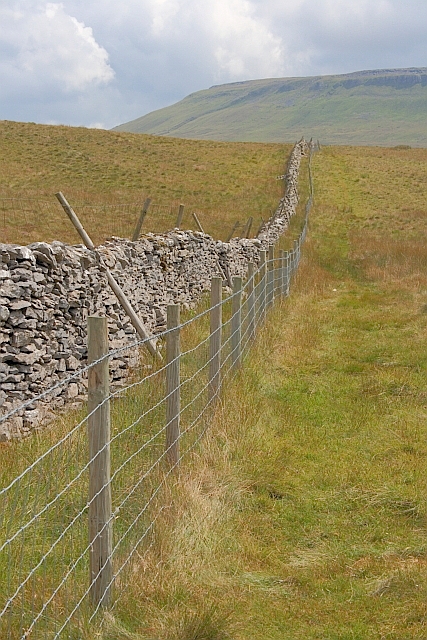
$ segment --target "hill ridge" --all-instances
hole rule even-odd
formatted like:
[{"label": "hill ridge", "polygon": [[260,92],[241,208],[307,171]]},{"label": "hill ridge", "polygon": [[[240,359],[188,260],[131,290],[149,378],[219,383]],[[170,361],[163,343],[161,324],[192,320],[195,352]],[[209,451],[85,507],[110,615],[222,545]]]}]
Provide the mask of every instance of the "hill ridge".
[{"label": "hill ridge", "polygon": [[191,93],[179,102],[118,126],[114,130],[176,137],[230,141],[275,142],[295,141],[303,135],[320,139],[327,144],[346,144],[392,146],[403,144],[423,147],[427,146],[427,67],[413,67],[405,69],[389,69],[367,70],[335,75],[261,79],[214,85],[207,89]]}]

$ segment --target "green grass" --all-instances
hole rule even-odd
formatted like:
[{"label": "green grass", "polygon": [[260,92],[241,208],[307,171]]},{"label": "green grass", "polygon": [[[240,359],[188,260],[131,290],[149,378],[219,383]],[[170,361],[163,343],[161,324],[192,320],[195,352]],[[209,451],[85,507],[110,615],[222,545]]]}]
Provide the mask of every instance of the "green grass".
[{"label": "green grass", "polygon": [[226,143],[184,140],[68,127],[50,126],[0,121],[0,141],[3,151],[0,167],[0,230],[2,241],[25,244],[30,242],[59,240],[74,243],[80,241],[53,194],[61,190],[81,218],[89,233],[97,244],[112,234],[130,238],[145,199],[151,196],[152,202],[142,232],[162,232],[175,227],[180,202],[186,205],[182,228],[196,228],[191,213],[197,212],[205,232],[224,240],[237,219],[243,225],[250,216],[254,217],[253,233],[259,226],[261,217],[267,220],[282,194],[283,183],[275,178],[282,173],[291,147],[283,144]]},{"label": "green grass", "polygon": [[[427,285],[425,231],[420,214],[427,194],[409,186],[423,166],[416,152],[398,151],[396,169],[394,151],[327,148],[315,158],[316,202],[300,275],[290,298],[275,309],[238,379],[226,391],[222,411],[192,465],[185,467],[175,488],[176,515],[169,514],[159,532],[158,549],[143,565],[145,578],[137,579],[106,623],[103,639],[140,638],[214,638],[215,624],[207,636],[188,633],[181,624],[183,614],[202,621],[213,606],[219,619],[225,619],[228,636],[239,640],[266,639],[423,639],[427,634],[426,523],[425,494],[427,412],[425,339],[427,327],[426,301]],[[368,201],[353,182],[363,180],[372,197]],[[390,175],[400,174],[397,190]],[[408,180],[408,189],[398,189]]]},{"label": "green grass", "polygon": [[[105,615],[101,632],[89,627],[82,618],[78,637],[113,640],[251,640],[258,638],[273,640],[421,639],[427,637],[427,560],[425,483],[427,450],[426,427],[427,407],[426,382],[427,283],[425,150],[326,148],[313,159],[316,199],[300,272],[290,298],[275,307],[239,375],[227,388],[207,436],[166,488],[160,503],[169,507],[160,514],[151,547],[141,547],[127,574],[128,587],[113,610]],[[3,447],[2,468],[13,474],[32,459],[34,443]],[[185,338],[190,346],[196,344],[201,334],[197,328]],[[302,214],[301,205],[292,232],[298,231]],[[136,445],[131,437],[125,444],[130,453]],[[135,411],[147,400],[135,398]],[[56,437],[52,430],[39,438]],[[137,499],[126,519],[138,508]],[[117,417],[126,411],[117,405]]]}]

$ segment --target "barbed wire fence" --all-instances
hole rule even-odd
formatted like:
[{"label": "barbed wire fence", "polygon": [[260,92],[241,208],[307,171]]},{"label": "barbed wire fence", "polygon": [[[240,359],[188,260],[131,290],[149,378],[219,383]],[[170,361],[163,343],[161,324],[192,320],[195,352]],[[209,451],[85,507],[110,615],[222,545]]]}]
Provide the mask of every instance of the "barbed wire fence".
[{"label": "barbed wire fence", "polygon": [[[221,391],[239,370],[269,310],[277,300],[288,296],[293,278],[298,269],[312,202],[312,180],[309,166],[311,194],[306,206],[303,228],[290,251],[274,254],[274,247],[261,251],[259,264],[249,263],[247,279],[234,277],[232,294],[222,299],[222,277],[213,278],[210,297],[203,310],[181,323],[179,305],[169,305],[167,330],[156,337],[163,340],[164,364],[148,363],[142,358],[141,368],[133,373],[126,387],[112,391],[109,387],[109,359],[127,350],[143,348],[148,338],[114,351],[108,349],[107,319],[91,317],[88,322],[88,365],[30,402],[35,403],[44,396],[54,397],[59,387],[73,383],[77,376],[88,378],[88,410],[73,410],[67,416],[62,431],[52,435],[56,440],[42,452],[38,451],[34,461],[19,468],[3,469],[4,485],[0,492],[0,638],[10,640],[30,638],[59,639],[77,639],[102,609],[115,606],[126,586],[134,557],[141,561],[151,548],[156,523],[166,506],[161,494],[170,477],[198,444],[214,418]],[[1,424],[23,408],[18,407],[0,419]]]}]

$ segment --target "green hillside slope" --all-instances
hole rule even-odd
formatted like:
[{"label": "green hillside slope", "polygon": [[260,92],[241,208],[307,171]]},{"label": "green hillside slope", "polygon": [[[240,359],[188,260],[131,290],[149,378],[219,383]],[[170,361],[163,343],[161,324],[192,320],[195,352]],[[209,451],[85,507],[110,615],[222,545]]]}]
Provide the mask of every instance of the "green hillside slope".
[{"label": "green hillside slope", "polygon": [[342,75],[284,79],[266,79],[228,84],[193,93],[174,105],[155,111],[135,120],[118,126],[115,130],[188,138],[239,141],[279,142],[295,140],[303,135],[320,139],[327,144],[377,145],[392,146],[404,144],[423,147],[427,146],[427,67],[414,69],[366,71]]}]

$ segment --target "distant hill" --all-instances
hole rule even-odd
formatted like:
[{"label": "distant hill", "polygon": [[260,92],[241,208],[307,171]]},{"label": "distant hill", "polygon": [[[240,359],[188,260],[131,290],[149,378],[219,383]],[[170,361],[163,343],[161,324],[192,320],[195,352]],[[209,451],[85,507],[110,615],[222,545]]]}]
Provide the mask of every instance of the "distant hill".
[{"label": "distant hill", "polygon": [[191,94],[176,104],[150,113],[130,122],[117,126],[114,130],[186,138],[233,141],[292,142],[301,136],[317,138],[326,144],[375,145],[385,146],[406,145],[427,147],[427,68],[364,71],[342,75],[258,80],[221,85]]}]

